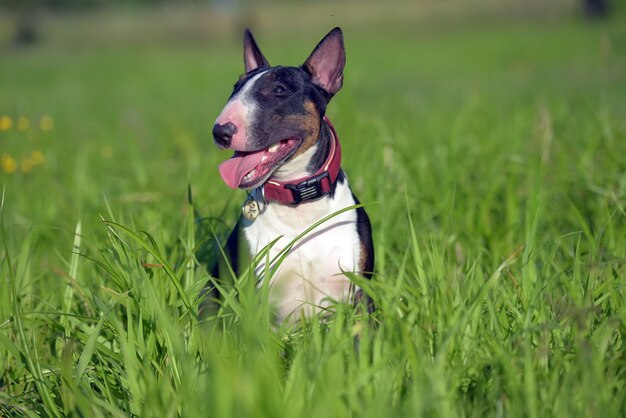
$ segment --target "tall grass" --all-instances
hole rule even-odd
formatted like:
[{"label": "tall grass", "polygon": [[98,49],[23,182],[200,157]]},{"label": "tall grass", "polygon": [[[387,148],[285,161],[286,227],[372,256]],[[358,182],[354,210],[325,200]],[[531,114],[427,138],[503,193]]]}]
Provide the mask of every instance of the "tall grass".
[{"label": "tall grass", "polygon": [[[373,281],[352,277],[372,295],[378,309],[372,316],[340,304],[331,317],[312,318],[296,326],[274,326],[265,288],[257,292],[250,269],[226,285],[219,310],[206,318],[198,315],[209,273],[209,256],[235,222],[242,195],[227,189],[217,177],[216,165],[228,156],[215,150],[209,138],[210,127],[241,68],[239,44],[142,49],[131,46],[68,53],[47,46],[28,52],[13,52],[0,69],[0,115],[29,117],[31,127],[0,131],[0,151],[19,163],[38,149],[46,160],[29,171],[2,172],[0,283],[0,416],[358,416],[525,417],[622,416],[626,409],[624,356],[626,243],[626,101],[626,31],[622,16],[608,23],[589,26],[573,21],[415,32],[405,28],[346,31],[348,54],[345,85],[328,110],[341,139],[350,183],[372,218],[377,264]],[[301,63],[318,39],[305,43],[256,34],[271,63]],[[51,126],[39,124],[45,114],[54,121]]]}]

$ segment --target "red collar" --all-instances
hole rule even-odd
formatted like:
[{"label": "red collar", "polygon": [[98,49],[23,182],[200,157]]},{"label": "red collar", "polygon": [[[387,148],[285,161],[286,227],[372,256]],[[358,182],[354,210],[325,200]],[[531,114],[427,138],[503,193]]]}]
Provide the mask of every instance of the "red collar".
[{"label": "red collar", "polygon": [[330,142],[330,149],[328,156],[323,164],[313,175],[286,182],[282,182],[275,180],[269,180],[261,187],[264,198],[267,202],[273,201],[285,204],[295,204],[319,198],[332,192],[335,186],[335,182],[340,172],[341,156],[341,150],[338,138],[333,126],[326,116],[324,116],[324,121],[330,129],[332,134]]}]

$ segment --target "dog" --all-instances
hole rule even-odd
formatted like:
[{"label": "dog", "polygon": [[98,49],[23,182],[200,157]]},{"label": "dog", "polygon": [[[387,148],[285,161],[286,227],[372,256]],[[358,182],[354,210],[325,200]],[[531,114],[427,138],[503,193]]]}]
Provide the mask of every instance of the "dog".
[{"label": "dog", "polygon": [[[260,284],[269,279],[269,297],[279,322],[298,319],[326,309],[337,301],[355,302],[363,297],[361,289],[351,283],[345,272],[353,272],[370,279],[374,266],[374,254],[370,221],[363,207],[352,208],[333,217],[315,228],[290,247],[273,275],[265,278],[270,263],[300,234],[318,221],[343,209],[359,204],[349,185],[347,176],[341,168],[341,149],[338,136],[325,114],[328,103],[342,86],[346,58],[342,30],[334,27],[319,43],[301,67],[270,66],[249,30],[245,30],[243,46],[245,73],[240,76],[228,101],[216,120],[212,132],[215,143],[219,148],[235,151],[233,156],[218,167],[222,179],[230,188],[247,190],[249,196],[242,208],[243,213],[227,242],[224,251],[236,271],[243,252],[247,252],[248,261],[269,245],[269,256],[261,256],[255,270]],[[368,298],[369,310],[373,306]]]}]

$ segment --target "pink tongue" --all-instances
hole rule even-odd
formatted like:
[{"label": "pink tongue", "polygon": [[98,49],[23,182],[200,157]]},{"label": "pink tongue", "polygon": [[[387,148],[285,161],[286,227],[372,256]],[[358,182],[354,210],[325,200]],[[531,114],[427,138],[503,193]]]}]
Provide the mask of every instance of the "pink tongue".
[{"label": "pink tongue", "polygon": [[243,177],[259,165],[266,150],[261,150],[256,152],[246,153],[241,153],[237,152],[229,159],[220,164],[219,169],[221,177],[228,186],[234,189],[238,188],[242,181]]}]

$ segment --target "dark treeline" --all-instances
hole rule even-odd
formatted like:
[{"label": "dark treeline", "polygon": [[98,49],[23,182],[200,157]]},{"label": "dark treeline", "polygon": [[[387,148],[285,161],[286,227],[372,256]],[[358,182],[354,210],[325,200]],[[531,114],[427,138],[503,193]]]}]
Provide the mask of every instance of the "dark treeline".
[{"label": "dark treeline", "polygon": [[40,39],[40,32],[39,25],[41,12],[75,12],[86,11],[108,7],[157,6],[168,4],[180,3],[200,3],[200,0],[0,0],[0,11],[7,12],[15,18],[13,41],[14,46],[19,47],[23,47],[37,43]]},{"label": "dark treeline", "polygon": [[[49,12],[53,13],[96,10],[97,9],[119,7],[156,7],[166,5],[185,4],[211,4],[219,6],[238,6],[247,0],[0,0],[0,12],[7,12],[15,18],[13,45],[20,47],[35,44],[40,38],[40,31],[39,24],[41,12]],[[579,0],[581,14],[593,20],[604,19],[611,13],[613,0]],[[288,0],[272,0],[276,2],[286,1]]]},{"label": "dark treeline", "polygon": [[0,0],[0,9],[12,11],[16,11],[28,9],[45,9],[53,11],[57,10],[61,11],[66,10],[82,10],[100,7],[118,6],[125,5],[159,5],[169,3],[179,3],[183,2],[190,3],[199,3],[199,0]]}]

